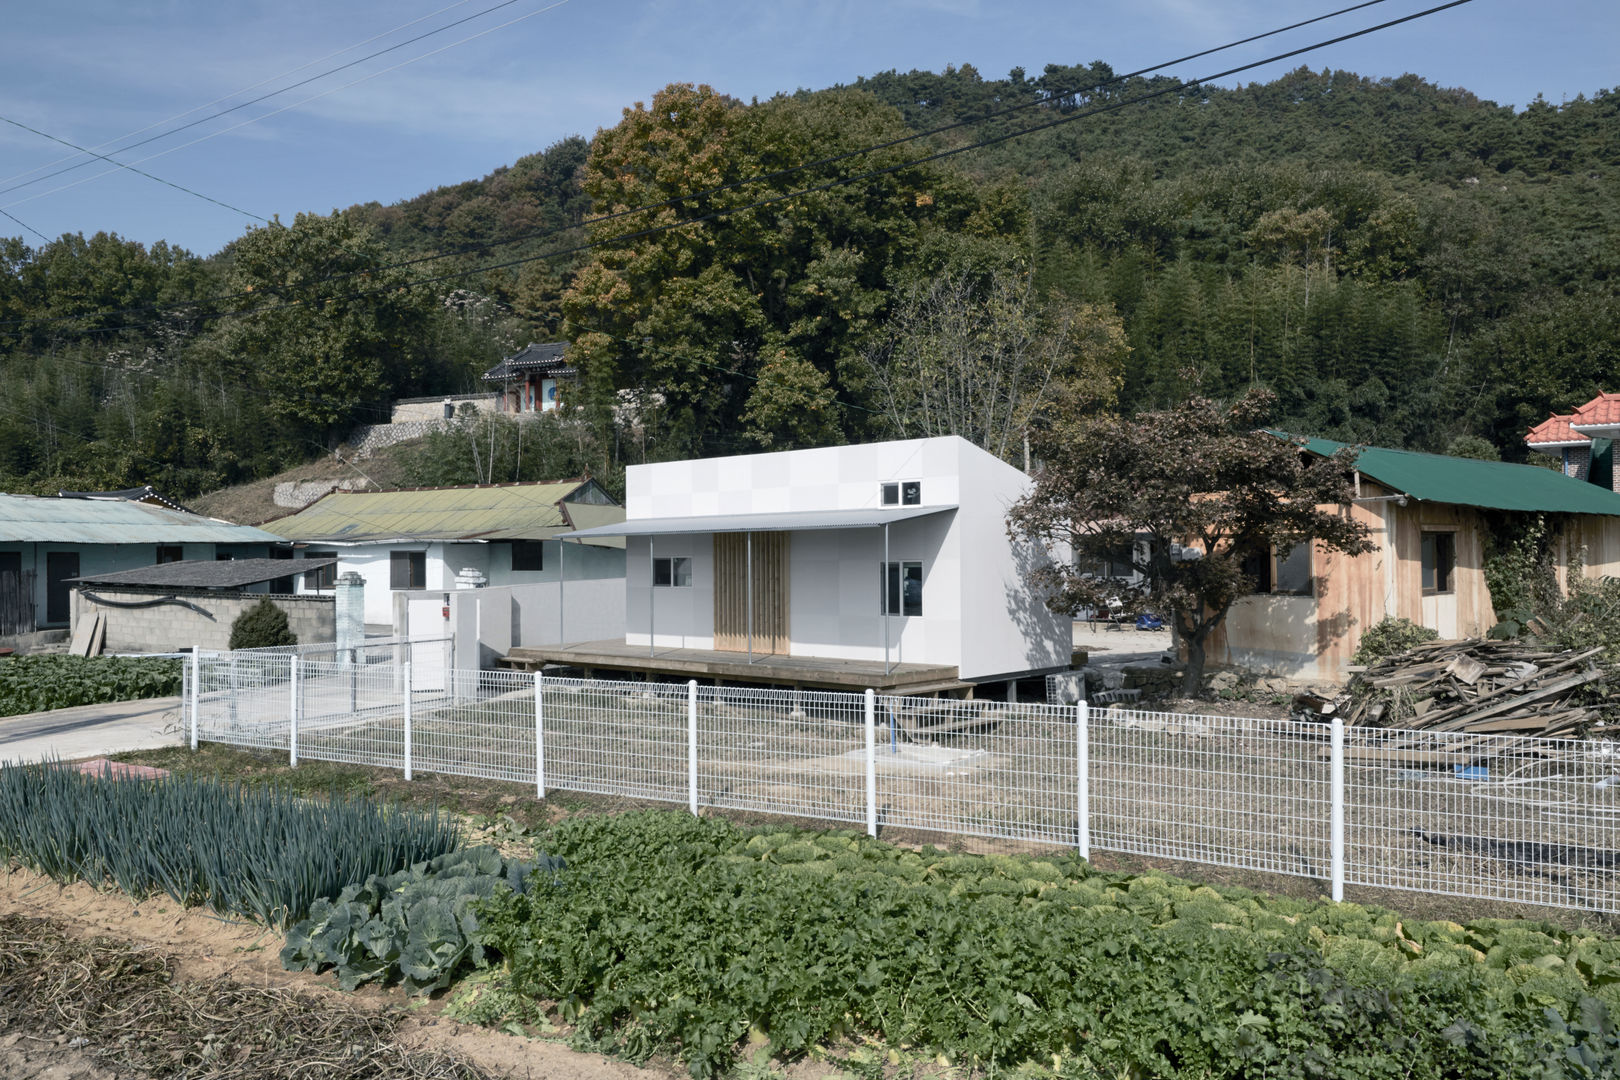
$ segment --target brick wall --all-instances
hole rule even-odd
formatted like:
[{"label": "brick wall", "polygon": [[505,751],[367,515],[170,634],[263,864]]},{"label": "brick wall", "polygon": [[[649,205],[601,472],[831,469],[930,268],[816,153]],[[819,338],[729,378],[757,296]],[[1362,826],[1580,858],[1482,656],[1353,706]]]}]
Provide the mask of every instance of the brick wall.
[{"label": "brick wall", "polygon": [[[203,590],[147,590],[95,586],[73,590],[72,625],[98,611],[104,615],[107,627],[104,648],[105,652],[167,652],[197,646],[206,649],[227,649],[233,621],[247,608],[268,597],[264,594]],[[290,628],[302,644],[334,641],[334,602],[331,596],[268,596],[273,603],[288,614]],[[172,602],[140,607],[125,607],[120,604],[150,601],[171,596],[203,611]],[[114,603],[99,603],[93,597]]]}]

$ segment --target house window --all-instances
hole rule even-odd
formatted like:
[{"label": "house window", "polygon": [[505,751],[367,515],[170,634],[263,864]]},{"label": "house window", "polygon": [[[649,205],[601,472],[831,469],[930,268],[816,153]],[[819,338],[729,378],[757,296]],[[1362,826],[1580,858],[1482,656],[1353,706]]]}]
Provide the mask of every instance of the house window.
[{"label": "house window", "polygon": [[[304,587],[309,590],[317,591],[334,588],[338,567],[334,564],[304,572]],[[336,551],[307,551],[304,556],[308,559],[331,559],[336,557]]]},{"label": "house window", "polygon": [[1450,532],[1422,532],[1421,537],[1421,582],[1423,595],[1448,594],[1454,591],[1453,573],[1455,565],[1455,535]]},{"label": "house window", "polygon": [[1277,555],[1275,565],[1274,588],[1274,593],[1310,596],[1313,590],[1311,547],[1310,541],[1296,545],[1285,553]]},{"label": "house window", "polygon": [[512,541],[511,550],[512,571],[517,572],[537,572],[543,570],[543,542],[534,540]]},{"label": "house window", "polygon": [[894,561],[880,564],[880,601],[883,615],[922,616],[922,599],[923,567],[921,562],[903,561]]},{"label": "house window", "polygon": [[1270,593],[1273,589],[1273,561],[1270,549],[1266,546],[1249,550],[1244,556],[1241,569],[1244,576],[1252,580],[1254,584],[1251,591],[1255,593]]},{"label": "house window", "polygon": [[183,548],[179,545],[159,545],[156,549],[156,564],[161,565],[176,562],[183,561]]},{"label": "house window", "polygon": [[396,590],[416,590],[425,589],[425,552],[398,551],[390,553],[390,588]]},{"label": "house window", "polygon": [[687,557],[661,557],[653,559],[653,586],[658,587],[690,587],[692,583],[691,574],[691,559]]},{"label": "house window", "polygon": [[885,506],[905,505],[909,506],[921,504],[921,481],[905,481],[903,482],[886,482],[881,485],[881,504]]}]

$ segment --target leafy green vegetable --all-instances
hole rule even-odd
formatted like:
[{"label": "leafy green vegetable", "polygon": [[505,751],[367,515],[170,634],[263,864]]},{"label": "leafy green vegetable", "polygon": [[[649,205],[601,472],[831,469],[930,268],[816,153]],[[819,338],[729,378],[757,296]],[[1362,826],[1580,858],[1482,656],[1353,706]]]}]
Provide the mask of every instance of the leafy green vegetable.
[{"label": "leafy green vegetable", "polygon": [[988,1070],[1060,1060],[1060,1074],[1189,1077],[1392,1078],[1580,1077],[1608,1075],[1620,1046],[1608,1017],[1620,1000],[1620,942],[1536,923],[1406,923],[1389,911],[1200,887],[1158,876],[1101,873],[1076,857],[970,856],[903,850],[853,834],[743,829],[720,820],[649,813],[569,819],[542,837],[545,849],[567,860],[566,888],[495,893],[477,905],[480,941],[506,958],[505,989],[556,1006],[588,1041],[637,1059],[663,1050],[684,1057],[697,1077],[723,1073],[751,1030],[767,1033],[773,1052],[790,1056],[844,1036],[876,1036]]},{"label": "leafy green vegetable", "polygon": [[59,655],[31,655],[0,659],[0,717],[92,704],[171,696],[181,693],[181,662],[175,658],[83,657]]},{"label": "leafy green vegetable", "polygon": [[465,966],[482,967],[486,962],[474,902],[504,889],[516,895],[526,894],[539,873],[554,882],[563,862],[542,856],[537,862],[505,862],[493,848],[477,848],[443,855],[387,876],[373,875],[362,884],[348,885],[333,901],[317,900],[307,918],[290,928],[280,959],[287,969],[317,971],[334,966],[340,987],[349,991],[366,982],[402,980],[414,994],[442,988]]}]

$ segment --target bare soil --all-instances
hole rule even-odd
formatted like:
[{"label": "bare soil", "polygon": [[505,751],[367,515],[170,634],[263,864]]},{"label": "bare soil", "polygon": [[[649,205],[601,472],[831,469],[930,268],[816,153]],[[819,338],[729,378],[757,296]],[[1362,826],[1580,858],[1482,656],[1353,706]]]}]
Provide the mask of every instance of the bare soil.
[{"label": "bare soil", "polygon": [[259,524],[297,512],[292,508],[280,506],[273,501],[276,484],[288,482],[326,482],[342,480],[354,480],[357,490],[373,490],[398,487],[407,483],[403,465],[406,456],[417,448],[418,439],[377,450],[373,456],[352,465],[353,451],[346,447],[340,450],[342,460],[330,454],[270,477],[209,492],[185,501],[188,506],[199,513],[241,524]]},{"label": "bare soil", "polygon": [[[40,918],[84,941],[103,939],[132,946],[170,964],[183,996],[202,995],[225,984],[251,991],[296,992],[306,1011],[324,1014],[346,1010],[402,1016],[392,1039],[408,1050],[433,1051],[471,1065],[473,1075],[594,1080],[667,1080],[681,1073],[669,1065],[644,1068],[572,1050],[556,1041],[521,1037],[460,1024],[441,1015],[444,999],[410,999],[399,989],[366,988],[351,994],[338,991],[331,977],[283,971],[278,960],[281,937],[260,925],[223,918],[205,909],[184,909],[165,896],[136,903],[124,894],[76,882],[65,886],[22,869],[0,873],[0,917]],[[72,1045],[88,1035],[61,1030],[17,1030],[0,1035],[0,1080],[101,1080],[105,1077],[140,1078],[161,1074],[116,1067],[116,1058],[97,1053],[94,1045]],[[273,1074],[224,1068],[190,1074],[199,1076],[268,1077]],[[151,1022],[160,1028],[165,1018],[154,1015]]]}]

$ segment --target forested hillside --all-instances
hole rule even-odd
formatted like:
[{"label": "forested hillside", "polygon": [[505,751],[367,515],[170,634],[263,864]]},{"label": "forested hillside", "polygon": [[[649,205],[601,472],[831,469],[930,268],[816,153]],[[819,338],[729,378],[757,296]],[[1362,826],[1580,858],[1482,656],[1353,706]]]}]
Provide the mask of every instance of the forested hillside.
[{"label": "forested hillside", "polygon": [[[181,496],[268,474],[322,452],[397,397],[467,388],[480,369],[526,340],[569,339],[583,372],[566,430],[522,441],[500,462],[440,460],[470,440],[446,440],[433,464],[432,479],[512,478],[586,465],[605,477],[640,459],[956,430],[1015,458],[1024,431],[1060,410],[1156,407],[1196,389],[1222,395],[1259,381],[1280,392],[1284,427],[1349,440],[1444,451],[1458,436],[1482,435],[1511,458],[1529,424],[1620,384],[1620,93],[1514,111],[1410,77],[1380,81],[1303,69],[1269,83],[1139,98],[1174,84],[1128,80],[1097,64],[987,81],[971,68],[877,75],[849,86],[746,104],[704,88],[671,87],[590,141],[571,137],[493,174],[391,206],[370,204],[255,230],[210,257],[103,236],[0,242],[0,489],[47,490],[156,484]],[[912,159],[1050,124],[919,166]],[[921,131],[923,139],[861,152]]]}]

